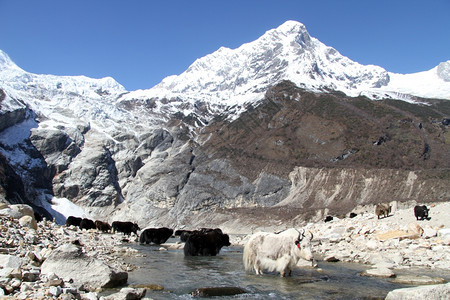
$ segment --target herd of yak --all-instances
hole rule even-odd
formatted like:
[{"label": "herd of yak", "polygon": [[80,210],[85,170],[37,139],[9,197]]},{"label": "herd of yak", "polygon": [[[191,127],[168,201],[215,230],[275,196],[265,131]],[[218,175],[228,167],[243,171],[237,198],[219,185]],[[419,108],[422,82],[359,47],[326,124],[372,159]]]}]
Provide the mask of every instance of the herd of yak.
[{"label": "herd of yak", "polygon": [[[391,212],[392,206],[389,205],[389,203],[380,203],[375,206],[375,214],[379,220],[382,217],[388,217]],[[429,208],[426,207],[428,206],[422,205],[416,205],[414,208],[414,214],[416,218],[416,220],[429,220],[432,219],[428,216],[429,212]],[[324,222],[328,222],[334,219],[333,218],[332,216],[327,216],[324,220]],[[350,219],[358,215],[352,211],[349,215]]]},{"label": "herd of yak", "polygon": [[[263,271],[277,271],[283,277],[291,274],[291,270],[298,262],[300,258],[313,262],[313,256],[311,250],[312,233],[303,230],[299,231],[293,227],[277,233],[259,232],[252,235],[244,247],[243,260],[246,271],[253,271],[257,274],[263,274]],[[185,242],[184,249],[184,256],[216,256],[224,246],[230,246],[229,236],[223,233],[220,228],[203,228],[199,230],[176,230],[163,227],[161,228],[147,228],[141,231],[139,237],[140,244],[164,244],[171,236],[178,236],[182,242]],[[129,235],[133,232],[137,236],[140,229],[136,223],[115,221],[110,225],[102,221],[93,221],[89,219],[70,216],[66,222],[66,226],[76,226],[83,230],[96,229],[105,233],[110,232],[114,233],[119,232]],[[375,206],[375,213],[379,220],[381,216],[388,217],[392,210],[389,204],[382,203]],[[417,220],[429,220],[428,214],[429,210],[426,206],[414,206],[414,214]],[[324,221],[329,221],[333,217],[329,216]],[[357,216],[353,213],[349,217]]]},{"label": "herd of yak", "polygon": [[[149,228],[145,229],[140,233],[139,238],[140,244],[149,244],[151,243],[159,245],[164,243],[172,236],[178,236],[182,242],[185,242],[184,253],[187,256],[213,256],[217,255],[222,247],[226,246],[230,246],[229,237],[226,233],[225,235],[220,228],[211,229],[205,228],[191,231],[187,230],[178,230],[174,233],[173,229],[164,227],[160,228]],[[128,235],[133,233],[137,236],[140,229],[136,223],[130,222],[114,221],[111,225],[106,222],[96,220],[95,222],[89,219],[69,216],[66,221],[66,226],[75,226],[85,230],[96,229],[105,233],[110,232],[114,233],[119,232]],[[424,205],[418,205],[414,207],[414,214],[417,220],[429,220],[429,209]],[[375,214],[380,220],[380,217],[388,217],[391,212],[391,206],[387,203],[381,203],[376,205],[375,210]],[[327,222],[331,221],[334,217],[327,216],[324,221]],[[350,218],[356,217],[356,213],[350,213]]]},{"label": "herd of yak", "polygon": [[[149,228],[145,229],[140,233],[139,238],[140,244],[149,244],[151,243],[159,245],[165,243],[172,235],[179,236],[181,241],[185,242],[184,253],[187,256],[214,256],[219,253],[221,248],[225,246],[230,246],[229,237],[226,233],[225,235],[220,228],[210,229],[212,228],[204,228],[192,231],[186,230],[178,230],[174,233],[173,229],[164,227],[160,228]],[[128,235],[132,233],[138,235],[139,227],[136,223],[130,222],[114,221],[110,226],[108,223],[99,220],[93,221],[89,219],[69,216],[66,221],[66,226],[75,226],[85,230],[96,229],[102,232],[106,233],[110,232],[114,233],[119,232]]]}]

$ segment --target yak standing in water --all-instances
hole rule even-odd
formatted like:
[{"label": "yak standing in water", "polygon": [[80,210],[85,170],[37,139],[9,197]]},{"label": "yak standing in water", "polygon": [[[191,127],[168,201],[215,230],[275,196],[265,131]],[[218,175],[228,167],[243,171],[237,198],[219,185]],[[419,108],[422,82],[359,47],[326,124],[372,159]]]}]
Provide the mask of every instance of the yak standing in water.
[{"label": "yak standing in water", "polygon": [[254,270],[257,275],[262,275],[264,270],[271,272],[275,271],[280,273],[281,277],[285,277],[287,275],[291,275],[291,272],[301,258],[313,262],[313,256],[311,250],[311,241],[313,237],[312,233],[306,234],[304,230],[299,231],[293,227],[279,233],[258,232],[252,235],[244,247],[243,258],[244,266],[246,271]]},{"label": "yak standing in water", "polygon": [[157,244],[159,245],[165,243],[172,235],[174,230],[164,227],[161,228],[151,228],[145,229],[141,232],[139,240],[140,244],[147,244],[152,243]]},{"label": "yak standing in water", "polygon": [[229,237],[227,234],[223,234],[220,229],[215,229],[208,231],[195,231],[190,233],[187,238],[184,248],[184,252],[185,256],[216,256],[220,251],[222,247],[231,245],[229,241]]}]

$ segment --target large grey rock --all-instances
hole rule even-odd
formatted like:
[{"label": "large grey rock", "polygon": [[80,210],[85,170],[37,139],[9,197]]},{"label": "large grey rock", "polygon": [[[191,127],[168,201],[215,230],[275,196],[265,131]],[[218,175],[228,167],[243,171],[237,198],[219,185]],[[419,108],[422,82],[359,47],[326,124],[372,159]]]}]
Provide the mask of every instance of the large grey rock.
[{"label": "large grey rock", "polygon": [[4,268],[11,268],[16,269],[21,267],[23,263],[23,259],[17,256],[11,255],[0,254],[0,265]]},{"label": "large grey rock", "polygon": [[438,299],[446,300],[450,298],[450,283],[445,284],[433,285],[399,289],[397,289],[392,291],[387,294],[386,300],[414,300],[418,299],[425,300],[440,300]]},{"label": "large grey rock", "polygon": [[17,211],[23,216],[29,216],[33,218],[34,220],[34,212],[31,206],[24,204],[13,204],[15,205],[10,205],[10,208]]},{"label": "large grey rock", "polygon": [[[83,136],[77,129],[71,128],[64,128],[64,127],[56,129],[50,128],[40,128],[33,129],[30,138],[31,142],[44,158],[47,164],[49,171],[49,176],[53,177],[67,169],[72,160],[81,152],[80,148],[84,142]],[[74,140],[69,134],[73,135]]]},{"label": "large grey rock", "polygon": [[71,164],[69,169],[64,172],[54,179],[54,193],[61,197],[65,197],[75,202],[89,206],[101,206],[116,205],[121,198],[121,191],[118,182],[117,172],[114,161],[108,149],[98,144],[86,146]]},{"label": "large grey rock", "polygon": [[75,284],[82,285],[87,289],[93,291],[99,288],[107,288],[116,287],[125,284],[128,278],[128,273],[114,270],[102,261],[98,259],[84,255],[78,246],[71,244],[64,244],[55,250],[45,261],[41,267],[41,274],[45,275],[53,273],[66,281],[73,280]]},{"label": "large grey rock", "polygon": [[0,216],[6,216],[11,217],[15,219],[19,219],[25,216],[30,216],[34,221],[34,212],[31,206],[24,204],[18,204],[8,205],[4,204],[0,209]]}]

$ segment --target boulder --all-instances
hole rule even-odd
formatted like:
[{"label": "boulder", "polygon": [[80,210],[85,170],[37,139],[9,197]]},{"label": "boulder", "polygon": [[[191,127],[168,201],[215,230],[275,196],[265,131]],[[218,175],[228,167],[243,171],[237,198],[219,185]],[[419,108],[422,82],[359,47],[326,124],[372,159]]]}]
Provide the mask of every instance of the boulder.
[{"label": "boulder", "polygon": [[34,212],[31,206],[24,204],[13,204],[15,205],[10,205],[10,208],[16,211],[17,211],[23,215],[21,216],[25,216],[26,215],[34,218]]},{"label": "boulder", "polygon": [[37,230],[37,224],[36,220],[32,217],[28,215],[22,216],[19,220],[20,225],[23,227],[31,228],[32,229]]},{"label": "boulder", "polygon": [[2,266],[4,268],[10,268],[17,269],[21,267],[23,263],[23,259],[17,256],[11,255],[0,254],[0,266]]},{"label": "boulder", "polygon": [[408,233],[415,234],[422,236],[422,235],[424,231],[422,227],[418,224],[416,223],[410,223],[408,227]]},{"label": "boulder", "polygon": [[374,250],[379,249],[379,243],[377,241],[373,240],[369,240],[368,242],[367,240],[366,247],[370,250]]},{"label": "boulder", "polygon": [[424,232],[422,236],[424,238],[432,238],[437,236],[437,232],[434,228],[428,227],[427,226],[424,230]]},{"label": "boulder", "polygon": [[19,212],[16,210],[14,210],[9,207],[4,207],[6,208],[0,209],[0,216],[9,217],[11,217],[15,219],[20,219],[23,215]]},{"label": "boulder", "polygon": [[441,237],[450,237],[450,228],[445,228],[438,230],[438,236]]},{"label": "boulder", "polygon": [[100,288],[110,288],[120,286],[126,283],[128,279],[128,273],[114,270],[102,261],[98,259],[84,255],[80,247],[72,244],[64,244],[55,250],[45,261],[41,267],[41,273],[44,275],[53,273],[66,281],[73,280],[74,284],[83,285],[88,291],[94,291]]},{"label": "boulder", "polygon": [[192,292],[191,295],[195,297],[215,297],[232,296],[240,294],[247,293],[247,291],[239,287],[206,287],[204,288],[199,288]]},{"label": "boulder", "polygon": [[414,300],[418,299],[425,300],[446,299],[450,299],[450,283],[445,284],[433,285],[398,289],[392,291],[387,294],[386,300]]},{"label": "boulder", "polygon": [[108,300],[128,300],[141,299],[145,296],[146,292],[146,289],[142,288],[123,288],[117,293],[115,293],[105,297],[103,297],[103,299]]}]

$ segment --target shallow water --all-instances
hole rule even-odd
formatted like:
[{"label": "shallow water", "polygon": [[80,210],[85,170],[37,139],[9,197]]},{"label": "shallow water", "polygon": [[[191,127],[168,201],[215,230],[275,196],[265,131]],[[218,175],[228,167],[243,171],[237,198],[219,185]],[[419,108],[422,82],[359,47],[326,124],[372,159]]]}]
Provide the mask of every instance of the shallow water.
[{"label": "shallow water", "polygon": [[[127,258],[126,261],[140,267],[129,273],[128,285],[132,286],[140,284],[147,285],[155,284],[164,287],[164,291],[147,291],[146,297],[157,299],[192,299],[191,293],[198,288],[231,286],[245,289],[247,293],[233,296],[221,297],[219,299],[384,299],[388,292],[394,289],[410,286],[392,283],[387,278],[376,278],[359,276],[360,272],[370,267],[364,265],[348,263],[333,263],[319,262],[319,267],[322,271],[307,268],[294,270],[291,277],[281,278],[278,274],[270,273],[261,276],[245,273],[242,261],[242,247],[224,247],[217,257],[185,257],[182,250],[159,251],[159,246],[139,245],[132,245],[146,257],[135,257]],[[432,276],[444,276],[429,270],[416,270],[416,274]],[[406,271],[402,270],[395,273],[410,274]],[[444,274],[446,280],[450,274]]]}]

